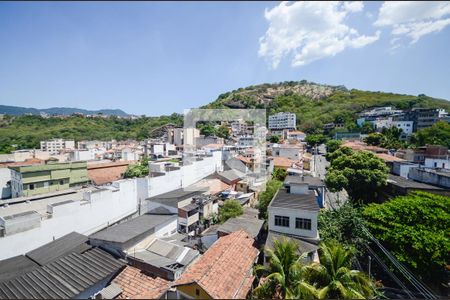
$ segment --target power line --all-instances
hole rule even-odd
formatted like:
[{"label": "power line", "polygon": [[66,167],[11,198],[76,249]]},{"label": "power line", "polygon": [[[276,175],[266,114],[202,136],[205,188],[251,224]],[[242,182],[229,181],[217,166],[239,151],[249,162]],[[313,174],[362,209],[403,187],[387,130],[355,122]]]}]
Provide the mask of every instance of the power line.
[{"label": "power line", "polygon": [[377,240],[368,230],[368,229],[363,226],[363,230],[376,244],[380,249],[388,258],[394,265],[397,269],[411,284],[418,291],[422,294],[428,299],[437,299],[438,297],[427,287],[420,281],[407,269]]}]

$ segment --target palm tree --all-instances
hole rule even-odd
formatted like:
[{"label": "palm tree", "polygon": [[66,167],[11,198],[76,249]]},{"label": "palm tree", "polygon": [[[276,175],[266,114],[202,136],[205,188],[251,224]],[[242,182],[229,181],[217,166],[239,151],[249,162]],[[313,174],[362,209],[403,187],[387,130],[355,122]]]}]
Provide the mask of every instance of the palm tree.
[{"label": "palm tree", "polygon": [[313,263],[305,267],[304,273],[306,277],[305,280],[314,286],[317,290],[317,297],[320,299],[330,298],[335,299],[364,299],[374,297],[375,293],[375,287],[372,281],[363,273],[359,271],[351,269],[352,261],[354,257],[354,253],[352,250],[343,248],[341,245],[334,241],[322,244],[319,251],[320,255],[320,263]]},{"label": "palm tree", "polygon": [[266,249],[269,259],[269,265],[265,266],[259,265],[255,267],[255,273],[261,275],[260,285],[254,289],[253,294],[258,298],[275,298],[282,299],[305,298],[316,298],[317,290],[311,285],[303,280],[303,274],[306,266],[303,262],[305,255],[300,256],[297,254],[298,246],[294,243],[286,239],[274,241],[274,250]]}]

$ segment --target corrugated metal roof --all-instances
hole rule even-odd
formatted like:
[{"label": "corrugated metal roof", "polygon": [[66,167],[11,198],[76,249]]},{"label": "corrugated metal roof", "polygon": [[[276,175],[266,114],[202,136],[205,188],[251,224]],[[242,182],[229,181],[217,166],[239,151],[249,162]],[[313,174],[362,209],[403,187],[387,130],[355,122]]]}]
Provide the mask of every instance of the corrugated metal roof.
[{"label": "corrugated metal roof", "polygon": [[125,222],[107,228],[94,234],[89,237],[90,239],[103,241],[108,242],[124,243],[138,242],[144,238],[154,233],[156,226],[163,224],[178,217],[175,215],[153,215],[145,214]]},{"label": "corrugated metal roof", "polygon": [[23,255],[19,255],[11,258],[0,261],[0,282],[6,281],[33,270],[39,267],[35,262]]},{"label": "corrugated metal roof", "polygon": [[269,209],[272,207],[280,208],[295,209],[314,211],[318,212],[320,209],[314,192],[310,191],[306,194],[294,194],[288,193],[285,188],[281,188],[274,197],[269,205]]},{"label": "corrugated metal roof", "polygon": [[111,283],[111,284],[100,291],[99,294],[101,294],[103,300],[104,299],[113,299],[115,298],[122,293],[122,291],[121,287],[114,283]]},{"label": "corrugated metal roof", "polygon": [[0,299],[51,299],[72,298],[87,290],[89,288],[120,270],[126,263],[116,259],[101,249],[95,248],[82,254],[74,253],[61,257],[45,266],[39,268],[8,281],[0,283]]},{"label": "corrugated metal roof", "polygon": [[47,264],[55,260],[64,255],[74,252],[81,253],[91,248],[91,246],[87,244],[88,238],[80,233],[73,232],[64,236],[42,246],[34,250],[27,253],[26,256],[41,265]]}]

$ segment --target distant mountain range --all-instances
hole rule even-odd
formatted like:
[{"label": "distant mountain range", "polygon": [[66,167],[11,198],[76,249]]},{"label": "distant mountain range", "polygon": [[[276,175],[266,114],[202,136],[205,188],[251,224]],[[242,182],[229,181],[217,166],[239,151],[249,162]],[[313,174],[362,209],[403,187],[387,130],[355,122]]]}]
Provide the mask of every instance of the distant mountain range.
[{"label": "distant mountain range", "polygon": [[79,113],[85,115],[91,115],[98,114],[120,116],[125,117],[130,115],[122,110],[118,109],[111,109],[89,110],[81,109],[77,108],[59,107],[55,107],[43,109],[31,108],[14,106],[0,105],[0,114],[17,115],[23,115],[27,114],[40,115],[41,113],[45,113],[51,115],[71,115],[75,113]]}]

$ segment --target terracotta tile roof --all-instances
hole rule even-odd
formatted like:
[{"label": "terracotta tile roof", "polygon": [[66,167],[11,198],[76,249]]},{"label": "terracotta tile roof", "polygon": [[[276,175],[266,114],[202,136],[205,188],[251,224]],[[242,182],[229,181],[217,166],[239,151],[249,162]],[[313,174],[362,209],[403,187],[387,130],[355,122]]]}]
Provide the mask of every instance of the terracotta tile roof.
[{"label": "terracotta tile roof", "polygon": [[355,151],[359,151],[364,150],[378,153],[381,152],[385,152],[389,151],[387,149],[375,146],[367,145],[366,143],[358,141],[348,141],[344,143],[343,142],[342,147],[348,147]]},{"label": "terracotta tile roof", "polygon": [[376,153],[375,155],[380,158],[384,160],[386,162],[403,161],[407,161],[401,158],[395,156],[383,153]]},{"label": "terracotta tile roof", "polygon": [[139,269],[129,266],[127,266],[112,282],[118,285],[122,289],[122,293],[118,297],[118,299],[156,299],[161,297],[163,293],[169,289],[169,282],[159,277],[152,277],[147,275],[143,273]]},{"label": "terracotta tile roof", "polygon": [[124,174],[130,162],[126,161],[119,162],[114,162],[110,163],[96,164],[88,165],[88,170],[87,170],[89,178],[97,185],[100,185],[112,182],[123,178],[123,174]]},{"label": "terracotta tile roof", "polygon": [[0,163],[0,167],[9,167],[16,166],[14,167],[23,166],[27,166],[31,165],[40,164],[44,163],[44,161],[40,159],[36,158],[32,158],[28,159],[24,160],[26,161],[18,162],[10,162]]},{"label": "terracotta tile roof", "polygon": [[213,298],[218,299],[230,299],[245,298],[250,290],[253,281],[252,270],[253,265],[259,253],[257,249],[253,247],[254,240],[244,231],[240,230],[232,233],[226,236],[222,237],[209,248],[200,259],[188,268],[176,282],[174,286],[184,285],[196,283]]},{"label": "terracotta tile roof", "polygon": [[285,157],[272,157],[274,162],[274,166],[277,167],[281,167],[288,168],[292,167],[294,163],[296,163],[298,162]]},{"label": "terracotta tile roof", "polygon": [[208,189],[208,193],[212,195],[215,195],[223,191],[227,190],[231,188],[232,187],[219,179],[215,178],[211,179],[206,179],[202,180],[194,185],[193,186],[198,188],[207,187]]},{"label": "terracotta tile roof", "polygon": [[243,156],[241,155],[237,155],[239,156],[235,157],[244,163],[248,164],[252,164],[253,163],[251,159]]},{"label": "terracotta tile roof", "polygon": [[217,144],[211,143],[213,144],[208,144],[202,147],[207,148],[212,148],[219,149],[223,147],[225,145],[223,144],[219,144],[215,143]]}]

